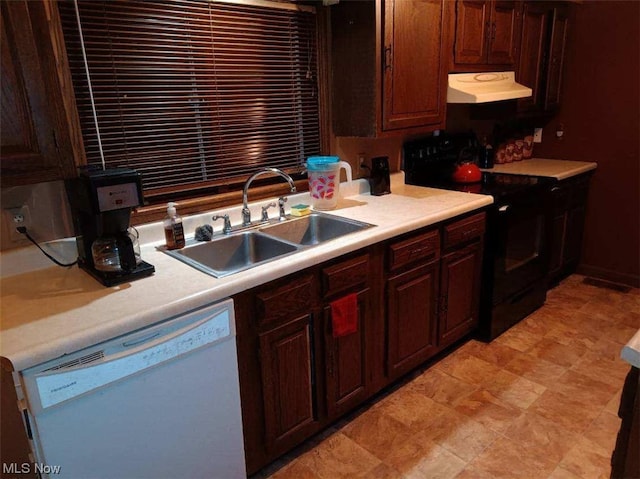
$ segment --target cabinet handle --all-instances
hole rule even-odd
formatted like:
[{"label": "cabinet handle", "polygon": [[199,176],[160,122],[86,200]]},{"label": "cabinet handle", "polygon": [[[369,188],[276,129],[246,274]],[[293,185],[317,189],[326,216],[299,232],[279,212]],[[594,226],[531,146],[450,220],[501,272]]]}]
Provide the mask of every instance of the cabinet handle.
[{"label": "cabinet handle", "polygon": [[493,23],[492,26],[491,36],[491,40],[492,42],[495,41],[496,36],[496,32],[497,28],[495,23]]},{"label": "cabinet handle", "polygon": [[[334,341],[328,341],[327,354],[327,363],[326,365],[327,369],[327,373],[329,377],[334,377],[334,358],[333,360],[334,352]],[[332,337],[332,319],[331,314],[326,322],[326,333],[327,337]]]},{"label": "cabinet handle", "polygon": [[385,47],[384,52],[384,70],[386,71],[387,69],[392,70],[392,52],[390,44],[389,46]]},{"label": "cabinet handle", "polygon": [[440,298],[440,314],[446,314],[448,309],[448,305],[447,296],[446,294],[442,294]]}]

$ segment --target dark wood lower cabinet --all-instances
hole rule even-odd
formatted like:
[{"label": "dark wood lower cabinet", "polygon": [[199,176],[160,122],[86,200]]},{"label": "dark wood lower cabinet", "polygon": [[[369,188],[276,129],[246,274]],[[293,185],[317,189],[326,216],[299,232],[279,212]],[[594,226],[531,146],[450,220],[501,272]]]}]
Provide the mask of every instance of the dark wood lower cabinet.
[{"label": "dark wood lower cabinet", "polygon": [[551,225],[551,236],[549,278],[549,286],[553,286],[570,274],[576,271],[580,260],[581,254],[589,184],[591,174],[587,173],[573,178],[562,181],[552,188],[552,197],[553,217]]},{"label": "dark wood lower cabinet", "polygon": [[296,319],[291,322],[259,335],[260,349],[260,359],[263,382],[264,415],[266,443],[270,449],[278,450],[300,437],[306,437],[316,427],[317,419],[316,408],[314,407],[315,385],[312,358],[311,326],[313,317],[309,314]]},{"label": "dark wood lower cabinet", "polygon": [[367,352],[366,348],[368,329],[371,318],[370,303],[370,289],[366,288],[357,293],[358,309],[357,332],[339,337],[334,337],[332,328],[331,305],[325,306],[324,311],[325,364],[325,371],[327,411],[329,417],[337,417],[359,405],[368,396]]},{"label": "dark wood lower cabinet", "polygon": [[479,321],[479,287],[481,278],[482,260],[482,245],[481,241],[476,241],[463,248],[443,256],[441,266],[439,325],[439,338],[438,343],[440,347],[448,345],[459,339],[476,328]]},{"label": "dark wood lower cabinet", "polygon": [[388,355],[388,374],[391,379],[395,379],[428,359],[435,352],[436,344],[438,270],[439,265],[438,261],[432,261],[391,277],[387,282]]},{"label": "dark wood lower cabinet", "polygon": [[[392,382],[428,360],[445,347],[472,331],[477,321],[480,267],[485,214],[476,213],[378,244],[241,293],[234,296],[247,474],[252,474],[353,409]],[[333,335],[332,303],[351,294],[357,294],[357,332],[337,337]]]}]

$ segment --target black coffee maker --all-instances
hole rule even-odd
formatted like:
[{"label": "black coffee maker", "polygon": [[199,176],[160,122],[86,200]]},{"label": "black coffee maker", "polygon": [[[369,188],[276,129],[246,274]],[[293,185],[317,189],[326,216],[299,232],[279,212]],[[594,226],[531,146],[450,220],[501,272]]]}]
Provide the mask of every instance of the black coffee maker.
[{"label": "black coffee maker", "polygon": [[151,275],[156,270],[153,266],[141,260],[139,252],[134,249],[134,243],[138,242],[129,231],[131,210],[143,204],[141,177],[137,171],[128,168],[94,169],[88,167],[81,170],[78,177],[67,181],[66,186],[75,228],[79,267],[86,271],[103,284],[110,286],[130,281]]}]

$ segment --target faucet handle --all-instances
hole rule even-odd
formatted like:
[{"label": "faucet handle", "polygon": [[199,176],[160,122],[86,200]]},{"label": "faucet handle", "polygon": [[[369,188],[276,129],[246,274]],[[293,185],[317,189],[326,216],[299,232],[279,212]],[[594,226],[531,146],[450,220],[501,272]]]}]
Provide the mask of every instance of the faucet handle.
[{"label": "faucet handle", "polygon": [[288,199],[287,197],[281,197],[278,199],[279,213],[279,220],[282,221],[286,219],[286,216],[284,206]]},{"label": "faucet handle", "polygon": [[223,219],[224,221],[223,229],[222,230],[223,234],[230,234],[232,229],[229,216],[228,214],[225,214],[221,215],[214,215],[212,218],[213,222],[219,219]]},{"label": "faucet handle", "polygon": [[272,202],[264,206],[262,206],[262,213],[261,220],[262,222],[266,222],[269,220],[268,213],[268,209],[272,207],[276,207],[276,203]]}]

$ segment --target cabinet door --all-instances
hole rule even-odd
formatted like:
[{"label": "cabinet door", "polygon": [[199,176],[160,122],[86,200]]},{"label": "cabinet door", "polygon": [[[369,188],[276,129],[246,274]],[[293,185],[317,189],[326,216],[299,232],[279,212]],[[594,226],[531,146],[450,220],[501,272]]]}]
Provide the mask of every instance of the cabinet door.
[{"label": "cabinet door", "polygon": [[314,400],[315,393],[311,333],[312,315],[304,315],[284,325],[259,335],[260,359],[262,373],[266,442],[267,449],[277,449],[291,445],[308,436],[317,425],[316,406]]},{"label": "cabinet door", "polygon": [[545,54],[547,30],[547,7],[543,4],[538,4],[534,2],[526,2],[523,8],[522,31],[519,65],[517,73],[517,81],[531,88],[533,92],[531,97],[518,99],[518,109],[523,112],[534,111],[542,107],[542,84],[543,68],[545,61]]},{"label": "cabinet door", "polygon": [[367,396],[367,377],[366,340],[368,324],[371,316],[370,307],[370,290],[366,288],[358,292],[358,323],[357,332],[339,337],[333,337],[332,328],[331,306],[325,306],[324,311],[325,349],[327,409],[329,418],[334,418],[346,412],[361,403]]},{"label": "cabinet door", "polygon": [[548,65],[544,108],[547,110],[552,110],[558,108],[560,103],[561,87],[564,54],[566,44],[568,25],[568,9],[562,6],[553,8],[553,19],[551,29],[551,37],[549,49],[549,60]]},{"label": "cabinet door", "polygon": [[489,46],[487,54],[488,64],[504,64],[515,65],[517,56],[517,45],[519,40],[520,26],[521,6],[519,2],[511,1],[497,1],[493,3],[491,25],[488,33],[489,39]]},{"label": "cabinet door", "polygon": [[479,296],[482,261],[482,250],[481,243],[477,241],[457,251],[448,254],[442,257],[441,272],[439,326],[439,347],[445,346],[455,341],[474,329],[478,325],[479,317]]},{"label": "cabinet door", "polygon": [[70,145],[68,124],[61,104],[62,100],[58,86],[49,33],[49,26],[44,18],[43,2],[12,1],[2,2],[0,7],[1,51],[1,109],[0,161],[2,185],[8,186],[28,184],[64,178],[75,174],[74,157]]},{"label": "cabinet door", "polygon": [[488,36],[491,30],[490,15],[490,1],[477,1],[461,0],[456,3],[456,23],[454,57],[455,63],[462,64],[481,64],[486,63],[487,59],[486,49]]},{"label": "cabinet door", "polygon": [[446,0],[384,0],[383,34],[382,113],[382,130],[390,130],[431,125],[438,125],[444,122],[446,102],[447,75],[445,46],[447,37],[444,14]]},{"label": "cabinet door", "polygon": [[563,250],[566,222],[566,210],[555,214],[552,220],[551,231],[551,242],[549,268],[549,276],[552,278],[556,276],[560,271],[563,263]]},{"label": "cabinet door", "polygon": [[387,282],[388,340],[388,373],[391,378],[395,378],[410,370],[425,361],[435,352],[437,317],[438,260],[430,263],[419,266],[390,278]]},{"label": "cabinet door", "polygon": [[586,215],[586,209],[584,204],[572,206],[568,211],[566,218],[566,226],[563,251],[563,266],[570,269],[568,271],[575,271],[580,259],[581,253],[585,219]]},{"label": "cabinet door", "polygon": [[565,237],[566,219],[569,199],[567,186],[559,185],[551,188],[553,215],[551,224],[550,243],[549,278],[552,283],[561,271],[563,263],[563,253]]}]

